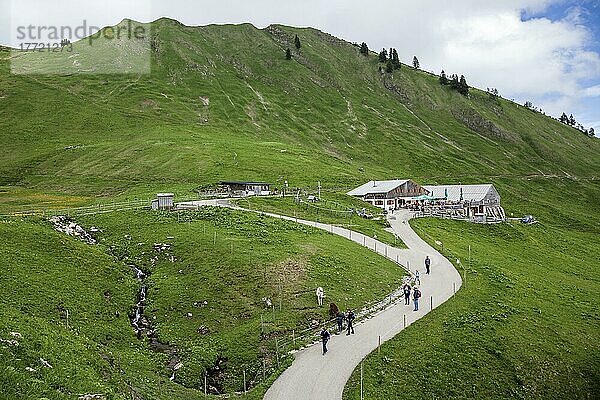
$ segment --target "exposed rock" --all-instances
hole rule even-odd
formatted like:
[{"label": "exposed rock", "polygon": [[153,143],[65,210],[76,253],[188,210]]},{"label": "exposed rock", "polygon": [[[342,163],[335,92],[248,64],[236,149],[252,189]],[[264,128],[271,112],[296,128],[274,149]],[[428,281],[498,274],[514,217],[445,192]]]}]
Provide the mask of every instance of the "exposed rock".
[{"label": "exposed rock", "polygon": [[198,334],[202,335],[206,335],[209,334],[209,330],[206,326],[202,325],[197,329]]},{"label": "exposed rock", "polygon": [[452,113],[455,118],[472,130],[485,136],[507,140],[514,140],[514,135],[497,126],[491,121],[485,118],[473,109],[461,109],[459,110],[453,110]]},{"label": "exposed rock", "polygon": [[10,332],[9,335],[18,340],[22,339],[22,337],[21,333],[17,332]]},{"label": "exposed rock", "polygon": [[262,299],[263,303],[264,301],[267,308],[268,308],[272,307],[272,303],[271,299],[267,298],[268,297],[263,297]]},{"label": "exposed rock", "polygon": [[78,397],[78,400],[106,400],[106,396],[102,394],[86,394]]},{"label": "exposed rock", "polygon": [[61,232],[65,233],[70,236],[76,237],[85,242],[91,245],[97,244],[97,240],[93,237],[91,233],[86,232],[84,228],[72,221],[69,217],[63,216],[54,216],[50,218],[50,221],[53,225],[55,230]]}]

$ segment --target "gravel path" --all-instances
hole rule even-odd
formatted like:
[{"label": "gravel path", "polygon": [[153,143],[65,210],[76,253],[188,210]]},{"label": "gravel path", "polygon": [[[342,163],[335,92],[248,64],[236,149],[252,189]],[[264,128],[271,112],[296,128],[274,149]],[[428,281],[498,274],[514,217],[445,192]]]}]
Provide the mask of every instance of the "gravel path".
[{"label": "gravel path", "polygon": [[[414,274],[415,268],[420,271],[422,296],[419,311],[413,311],[413,305],[405,306],[403,302],[395,304],[355,326],[356,335],[333,335],[328,344],[329,352],[323,357],[320,345],[314,345],[296,353],[292,364],[273,384],[265,395],[264,400],[303,400],[316,399],[341,400],[344,387],[351,375],[362,359],[377,348],[379,340],[383,342],[392,338],[404,328],[405,317],[407,326],[426,315],[429,311],[449,299],[460,288],[462,281],[460,274],[449,261],[417,235],[410,227],[408,220],[413,216],[407,210],[401,210],[394,213],[389,221],[394,231],[406,245],[408,249],[398,249],[380,242],[368,236],[340,227],[269,213],[262,214],[319,228],[346,238],[364,246],[408,268]],[[213,205],[237,208],[222,200],[215,200],[204,202],[194,202],[194,205]],[[425,275],[424,259],[428,255],[431,260],[431,275]]]}]

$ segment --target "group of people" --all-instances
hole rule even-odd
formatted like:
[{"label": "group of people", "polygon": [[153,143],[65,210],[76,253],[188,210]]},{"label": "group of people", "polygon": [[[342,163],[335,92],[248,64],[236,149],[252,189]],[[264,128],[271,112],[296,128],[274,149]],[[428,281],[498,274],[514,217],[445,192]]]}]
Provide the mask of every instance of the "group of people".
[{"label": "group of people", "polygon": [[[419,288],[421,284],[420,278],[420,274],[419,270],[416,270],[412,281],[406,281],[402,288],[405,301],[405,305],[410,305],[411,294],[414,306],[414,311],[419,311],[419,299],[423,296]],[[431,271],[431,259],[427,256],[424,262],[427,276]]]},{"label": "group of people", "polygon": [[[343,325],[345,321],[347,323],[346,334],[348,336],[355,333],[354,328],[354,321],[356,316],[353,310],[349,310],[346,314],[340,311],[336,316],[337,327],[338,329],[338,334],[343,333],[344,329]],[[324,327],[323,327],[320,334],[323,348],[323,356],[328,352],[327,344],[331,337],[330,332]]]},{"label": "group of people", "polygon": [[[419,288],[420,284],[420,274],[419,270],[416,270],[412,283],[408,281],[404,284],[402,288],[405,301],[405,305],[410,305],[411,294],[415,311],[419,311],[419,299],[423,296]],[[336,318],[338,334],[342,333],[344,329],[343,324],[347,322],[346,334],[347,336],[355,333],[353,324],[356,317],[354,311],[350,310],[345,314],[340,311],[337,313]],[[328,352],[327,344],[331,337],[330,333],[324,325],[320,333],[320,334],[324,356]],[[318,303],[321,307],[323,305],[324,291],[320,286],[316,291]],[[424,262],[427,276],[431,271],[431,259],[427,256]]]},{"label": "group of people", "polygon": [[402,288],[405,300],[405,305],[410,305],[411,293],[412,297],[414,306],[414,311],[419,311],[419,299],[423,296],[418,286],[416,285],[411,286],[410,282],[406,282]]}]

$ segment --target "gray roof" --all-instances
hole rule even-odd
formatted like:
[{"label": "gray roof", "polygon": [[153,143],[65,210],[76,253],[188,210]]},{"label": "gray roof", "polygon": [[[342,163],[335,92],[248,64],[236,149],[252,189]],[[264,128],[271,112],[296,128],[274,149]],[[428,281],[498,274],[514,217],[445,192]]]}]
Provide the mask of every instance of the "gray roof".
[{"label": "gray roof", "polygon": [[403,180],[374,181],[371,181],[360,186],[347,193],[348,195],[355,196],[364,196],[368,194],[381,193],[387,193],[393,190],[409,181],[407,178]]},{"label": "gray roof", "polygon": [[422,186],[429,192],[429,195],[435,198],[443,198],[447,195],[447,200],[452,201],[460,201],[461,188],[462,190],[462,201],[473,201],[477,202],[483,200],[491,193],[498,196],[497,192],[492,184],[482,184],[480,185],[426,185]]}]

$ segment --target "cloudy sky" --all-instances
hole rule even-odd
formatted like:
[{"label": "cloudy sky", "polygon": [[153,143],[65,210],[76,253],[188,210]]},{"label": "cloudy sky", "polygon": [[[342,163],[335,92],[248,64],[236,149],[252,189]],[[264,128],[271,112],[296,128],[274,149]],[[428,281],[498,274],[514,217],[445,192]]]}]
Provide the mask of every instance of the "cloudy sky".
[{"label": "cloudy sky", "polygon": [[504,97],[521,102],[529,100],[549,114],[573,113],[578,121],[600,133],[600,0],[381,0],[371,3],[355,0],[309,0],[297,1],[273,0],[162,0],[105,0],[101,1],[73,0],[0,0],[0,43],[15,44],[16,26],[33,24],[77,27],[86,19],[88,25],[102,26],[113,25],[126,17],[147,22],[162,16],[168,16],[189,25],[250,22],[260,28],[275,23],[315,27],[349,41],[367,42],[372,49],[396,47],[403,62],[409,62],[417,54],[422,68],[438,73],[442,69],[449,73],[463,73],[470,84],[481,88],[496,87]]}]

